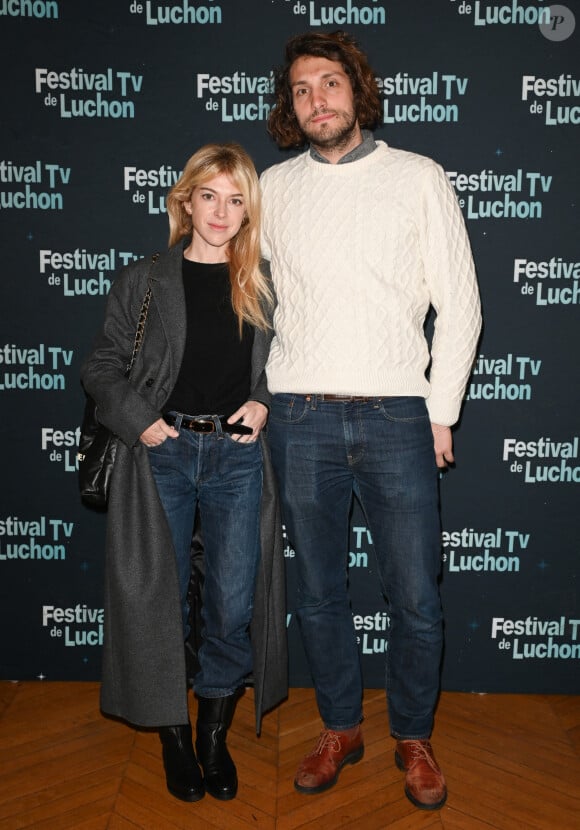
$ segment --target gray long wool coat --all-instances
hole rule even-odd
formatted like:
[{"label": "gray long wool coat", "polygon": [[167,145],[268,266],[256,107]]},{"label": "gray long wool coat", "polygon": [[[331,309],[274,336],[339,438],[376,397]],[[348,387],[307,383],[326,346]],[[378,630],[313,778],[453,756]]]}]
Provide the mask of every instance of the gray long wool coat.
[{"label": "gray long wool coat", "polygon": [[[176,381],[185,346],[186,316],[182,277],[182,242],[161,255],[154,266],[148,258],[129,265],[117,277],[109,295],[103,329],[81,371],[83,386],[97,403],[99,420],[120,437],[110,493],[106,540],[105,595],[105,629],[101,698],[102,711],[143,726],[174,725],[188,721],[185,656],[176,567],[171,537],[149,465],[147,449],[139,441],[140,434],[160,416]],[[279,703],[287,694],[287,660],[283,550],[280,515],[267,443],[261,436],[264,464],[261,535],[262,555],[257,581],[251,630],[254,664],[256,730],[259,734],[262,713]],[[256,330],[254,339],[251,398],[268,403],[264,369],[271,337]],[[142,345],[128,382],[124,373],[132,352],[139,311],[148,285],[153,289]]]}]

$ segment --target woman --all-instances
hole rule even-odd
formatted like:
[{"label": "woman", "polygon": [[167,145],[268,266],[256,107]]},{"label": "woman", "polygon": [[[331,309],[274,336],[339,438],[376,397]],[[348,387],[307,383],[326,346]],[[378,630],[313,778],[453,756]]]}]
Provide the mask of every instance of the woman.
[{"label": "woman", "polygon": [[[196,801],[207,792],[223,801],[236,796],[238,775],[226,745],[226,736],[240,692],[253,674],[258,733],[262,714],[286,696],[287,684],[281,527],[268,452],[263,436],[269,398],[263,372],[272,333],[267,319],[273,303],[268,284],[259,269],[259,185],[253,162],[238,144],[211,144],[194,153],[167,198],[171,246],[153,265],[142,259],[124,269],[114,283],[107,304],[103,331],[81,371],[84,388],[96,400],[100,421],[120,437],[108,509],[102,710],[140,725],[159,727],[168,790],[181,800]],[[187,595],[191,572],[190,550],[196,506],[201,517],[205,574],[202,616],[202,642],[194,688],[198,698],[196,760],[188,711],[184,641],[188,635]],[[128,381],[126,374],[142,303],[148,286],[152,290],[142,343]]]}]

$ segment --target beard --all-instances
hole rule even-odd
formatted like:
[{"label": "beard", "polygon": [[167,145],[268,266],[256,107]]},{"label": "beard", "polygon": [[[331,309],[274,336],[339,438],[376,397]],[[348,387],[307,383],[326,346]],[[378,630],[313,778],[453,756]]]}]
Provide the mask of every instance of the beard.
[{"label": "beard", "polygon": [[[314,147],[326,150],[338,150],[349,145],[358,128],[357,117],[353,111],[333,110],[321,110],[314,113],[305,123],[300,125],[305,136]],[[319,125],[311,125],[311,119],[327,112],[332,113],[336,116],[336,120],[332,122],[325,122]]]}]

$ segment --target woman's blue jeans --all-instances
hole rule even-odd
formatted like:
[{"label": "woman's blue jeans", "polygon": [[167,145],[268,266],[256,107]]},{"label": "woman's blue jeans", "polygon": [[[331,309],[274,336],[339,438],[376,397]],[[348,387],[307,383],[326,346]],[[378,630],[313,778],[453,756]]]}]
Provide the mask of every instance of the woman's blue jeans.
[{"label": "woman's blue jeans", "polygon": [[274,467],[279,482],[287,534],[296,552],[297,582],[297,616],[323,722],[327,728],[340,730],[352,727],[362,719],[362,683],[360,662],[347,585],[347,564],[349,533],[349,511],[354,491],[362,506],[373,540],[381,589],[386,599],[390,620],[386,657],[386,688],[391,730],[396,738],[424,739],[430,736],[439,689],[442,648],[442,615],[438,584],[441,564],[437,466],[435,462],[432,431],[423,397],[388,397],[359,402],[325,401],[316,395],[275,394],[269,416],[269,439]]},{"label": "woman's blue jeans", "polygon": [[205,573],[202,612],[202,643],[199,653],[200,670],[195,678],[194,689],[202,697],[222,697],[236,692],[252,669],[252,653],[249,632],[256,576],[260,553],[259,528],[262,485],[262,455],[259,441],[242,443],[222,432],[216,418],[216,432],[208,434],[196,433],[175,425],[179,432],[177,440],[169,438],[160,446],[148,449],[151,467],[172,536],[176,557],[184,625],[184,640],[187,635],[187,596],[191,571],[191,543],[196,506],[199,505],[204,551]]}]

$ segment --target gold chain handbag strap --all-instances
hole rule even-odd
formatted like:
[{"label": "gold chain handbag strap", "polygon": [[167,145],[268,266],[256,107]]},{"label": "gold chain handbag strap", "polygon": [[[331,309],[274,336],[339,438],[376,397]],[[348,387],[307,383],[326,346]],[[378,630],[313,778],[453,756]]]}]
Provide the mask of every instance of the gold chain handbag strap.
[{"label": "gold chain handbag strap", "polygon": [[[148,287],[142,303],[137,325],[132,356],[126,371],[127,378],[131,371],[140,348],[142,341],[152,292],[151,287]],[[157,252],[152,255],[151,269],[149,273],[150,274],[159,257],[159,253]]]}]

